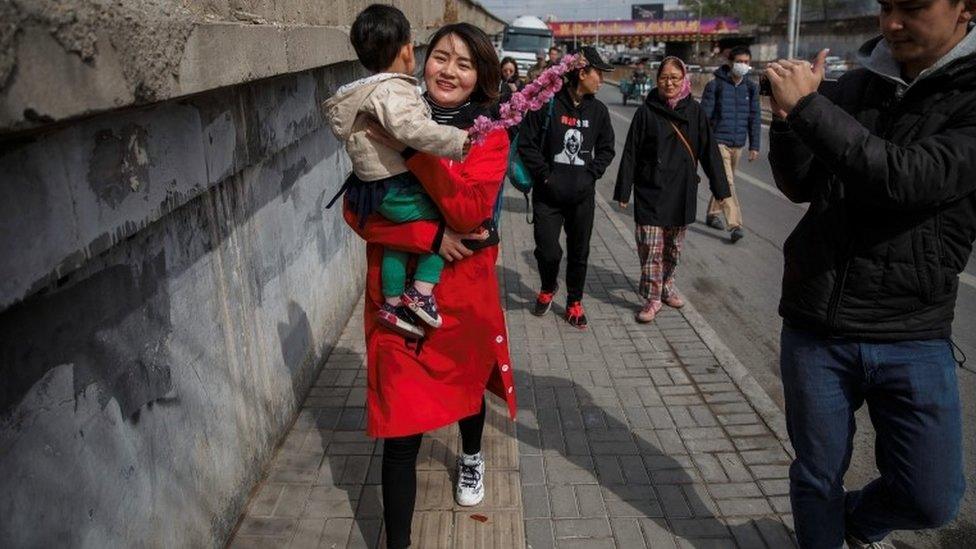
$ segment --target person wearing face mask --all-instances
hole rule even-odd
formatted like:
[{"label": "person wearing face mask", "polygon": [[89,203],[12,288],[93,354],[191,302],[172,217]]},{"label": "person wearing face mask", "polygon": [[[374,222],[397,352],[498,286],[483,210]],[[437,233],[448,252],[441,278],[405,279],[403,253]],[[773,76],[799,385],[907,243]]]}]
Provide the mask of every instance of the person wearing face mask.
[{"label": "person wearing face mask", "polygon": [[714,71],[715,78],[707,84],[702,94],[701,105],[712,126],[722,156],[731,194],[729,198],[721,201],[714,198],[710,200],[706,216],[706,224],[722,231],[727,227],[722,223],[720,215],[724,214],[731,241],[736,242],[744,236],[741,209],[735,189],[734,175],[743,147],[749,144],[748,161],[758,160],[761,140],[761,111],[758,84],[746,77],[750,72],[751,52],[746,46],[738,46],[729,51],[729,63]]}]

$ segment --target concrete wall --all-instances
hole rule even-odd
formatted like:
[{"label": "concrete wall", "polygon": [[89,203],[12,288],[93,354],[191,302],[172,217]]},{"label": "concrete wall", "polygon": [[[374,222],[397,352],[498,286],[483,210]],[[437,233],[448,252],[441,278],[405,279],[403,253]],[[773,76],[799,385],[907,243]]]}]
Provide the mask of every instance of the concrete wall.
[{"label": "concrete wall", "polygon": [[[6,148],[0,158],[0,206],[5,243],[44,255],[102,230],[107,250],[79,255],[80,267],[0,314],[0,471],[0,546],[205,546],[217,544],[229,531],[279,436],[287,427],[319,364],[337,337],[361,291],[363,245],[349,234],[338,212],[323,209],[350,167],[315,106],[331,90],[354,75],[352,64],[277,78],[134,111],[97,117]],[[133,224],[159,210],[168,210],[131,236],[116,242],[111,227]]]},{"label": "concrete wall", "polygon": [[[0,46],[12,46],[0,59],[0,392],[0,547],[201,547],[222,545],[319,367],[350,315],[362,291],[364,246],[345,226],[338,211],[323,209],[350,169],[347,157],[325,124],[318,106],[340,85],[362,75],[341,28],[330,27],[368,2],[252,1],[164,1],[78,3],[76,13],[67,17],[56,0],[17,0],[0,4]],[[452,0],[402,2],[414,23],[485,15],[479,6]]]}]

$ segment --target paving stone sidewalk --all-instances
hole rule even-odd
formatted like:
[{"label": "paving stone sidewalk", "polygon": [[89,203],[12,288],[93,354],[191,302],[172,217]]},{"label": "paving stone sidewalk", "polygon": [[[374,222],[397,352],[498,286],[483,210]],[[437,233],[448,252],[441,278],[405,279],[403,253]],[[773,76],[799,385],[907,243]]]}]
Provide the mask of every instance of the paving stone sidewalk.
[{"label": "paving stone sidewalk", "polygon": [[[516,374],[520,414],[516,425],[507,420],[500,402],[491,402],[483,449],[488,460],[486,501],[472,510],[453,505],[452,480],[459,441],[455,425],[428,435],[421,450],[413,546],[420,548],[496,548],[793,547],[787,476],[789,458],[780,423],[757,409],[721,364],[701,334],[701,321],[668,309],[651,325],[637,325],[632,317],[639,304],[635,291],[639,268],[631,235],[608,215],[605,202],[597,208],[585,301],[591,328],[583,332],[570,327],[561,318],[565,296],[559,294],[551,313],[540,319],[529,313],[540,283],[534,267],[532,229],[524,220],[524,201],[510,192],[504,202],[502,263],[498,266]],[[241,521],[232,547],[378,547],[383,541],[379,484],[381,445],[364,436],[365,378],[361,318],[356,312],[330,356]]]}]

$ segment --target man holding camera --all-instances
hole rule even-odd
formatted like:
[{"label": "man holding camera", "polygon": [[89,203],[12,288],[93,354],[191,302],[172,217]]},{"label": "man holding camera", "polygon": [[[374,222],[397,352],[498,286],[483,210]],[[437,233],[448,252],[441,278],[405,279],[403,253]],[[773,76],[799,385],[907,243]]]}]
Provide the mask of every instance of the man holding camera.
[{"label": "man holding camera", "polygon": [[[826,50],[812,64],[796,60],[775,62],[764,72],[771,86],[774,121],[770,133],[770,161],[778,188],[795,203],[809,203],[809,209],[784,245],[785,267],[780,313],[784,319],[781,343],[781,366],[789,433],[797,455],[790,469],[790,491],[797,536],[802,548],[864,547],[891,547],[883,541],[892,530],[934,528],[955,518],[964,489],[960,406],[951,333],[959,273],[966,267],[976,233],[976,34],[971,30],[975,0],[879,0],[881,36],[860,49],[863,68],[847,74],[829,90],[817,91],[823,79]],[[855,411],[866,401],[877,436],[875,449],[880,477],[856,491],[845,491],[843,480],[851,458]]]}]

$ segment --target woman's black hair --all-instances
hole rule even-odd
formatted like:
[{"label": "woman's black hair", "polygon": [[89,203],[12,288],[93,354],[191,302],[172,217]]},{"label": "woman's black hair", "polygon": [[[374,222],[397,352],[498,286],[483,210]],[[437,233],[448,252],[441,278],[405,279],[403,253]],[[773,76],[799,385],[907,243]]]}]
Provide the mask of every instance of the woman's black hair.
[{"label": "woman's black hair", "polygon": [[487,105],[491,103],[498,97],[501,78],[500,64],[495,50],[490,38],[483,30],[468,23],[455,23],[442,26],[430,39],[425,58],[425,65],[437,43],[442,39],[450,35],[455,35],[465,43],[471,53],[474,66],[477,76],[475,88],[471,95],[471,101],[483,105]]},{"label": "woman's black hair", "polygon": [[507,56],[502,59],[499,65],[499,70],[507,64],[513,65],[515,69],[514,77],[518,78],[520,75],[520,73],[518,65],[514,58]]}]

